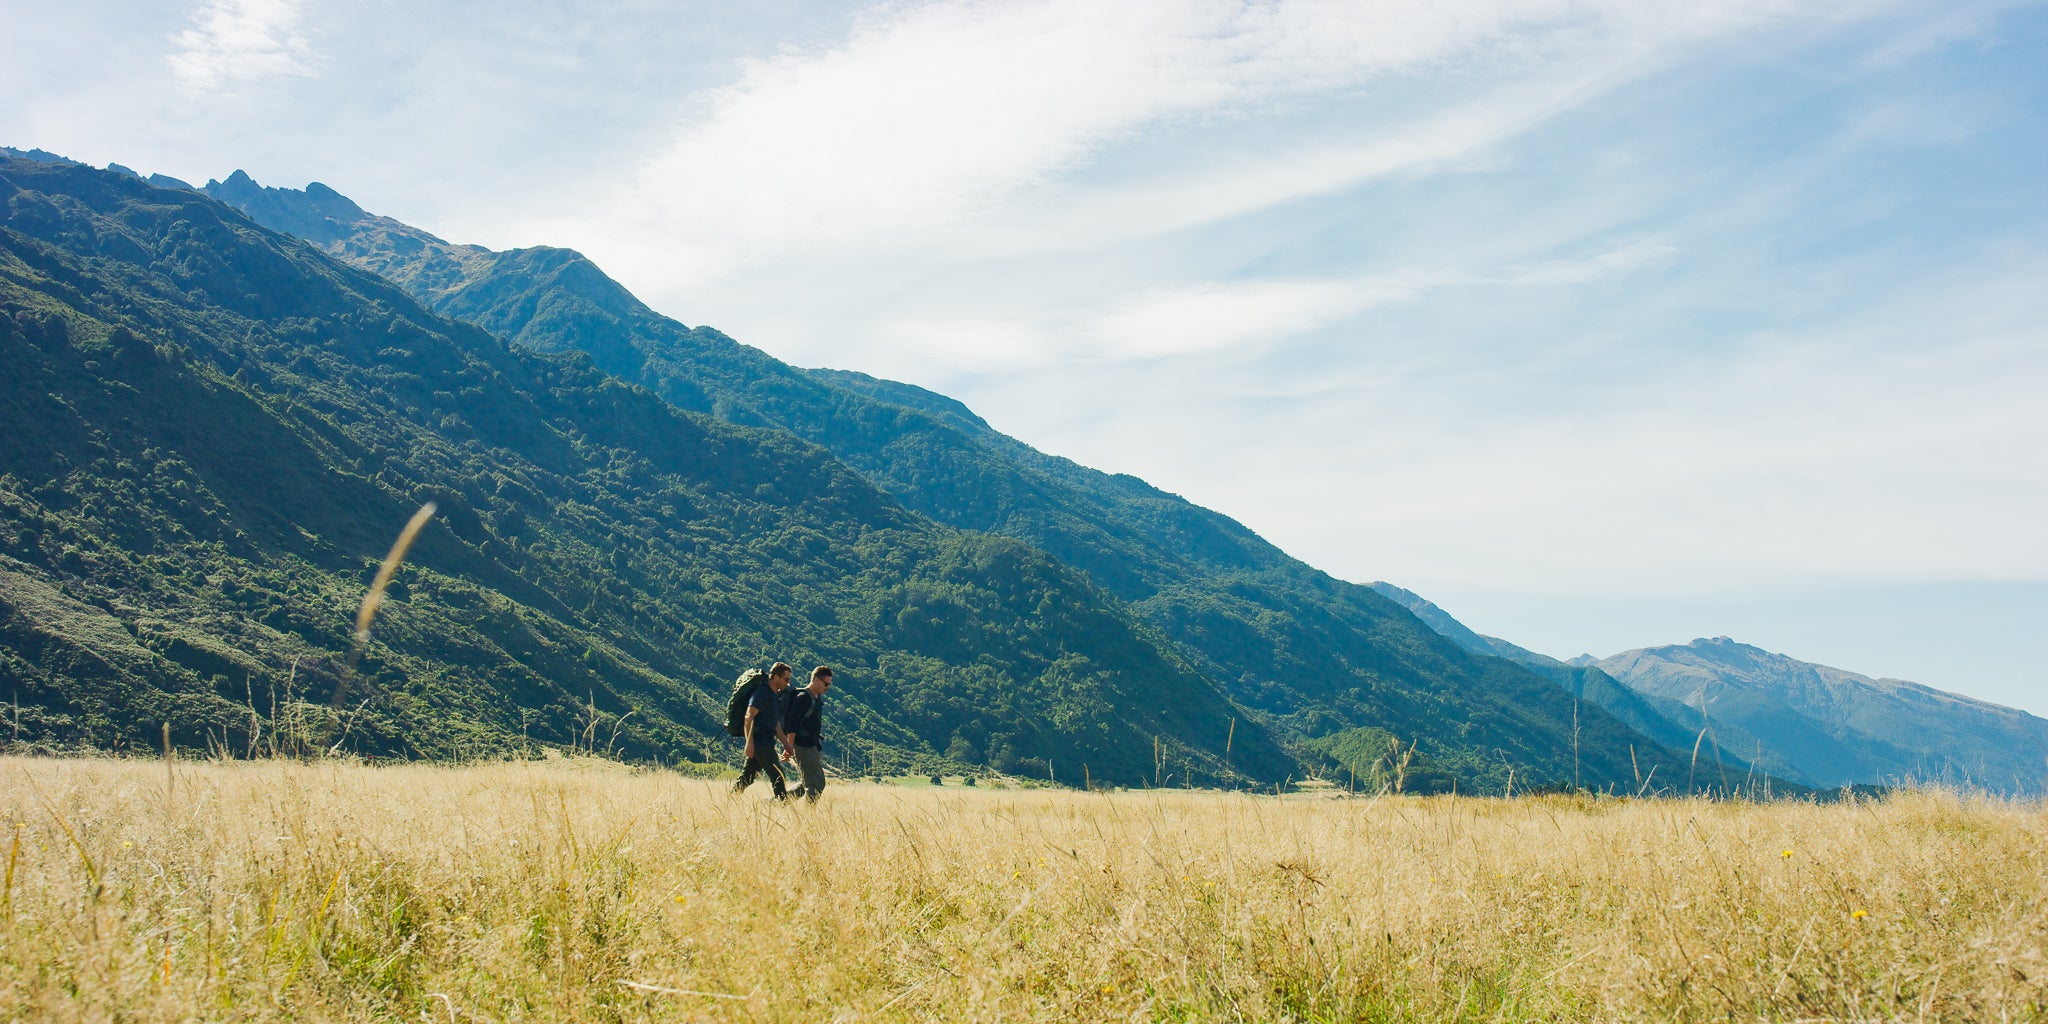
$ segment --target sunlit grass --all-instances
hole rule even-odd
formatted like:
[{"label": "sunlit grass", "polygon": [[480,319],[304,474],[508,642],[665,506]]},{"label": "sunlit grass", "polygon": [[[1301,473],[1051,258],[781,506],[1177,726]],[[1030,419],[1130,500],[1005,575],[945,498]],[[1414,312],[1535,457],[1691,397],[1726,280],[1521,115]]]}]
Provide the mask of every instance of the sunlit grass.
[{"label": "sunlit grass", "polygon": [[836,783],[817,806],[783,806],[712,783],[583,760],[445,767],[278,762],[179,764],[172,784],[160,762],[1,759],[0,1018],[28,1020],[1212,1020],[2043,1020],[2048,994],[2048,817],[2040,806],[1922,793],[1841,805],[1465,798],[1293,799],[1176,791],[1098,793]]}]

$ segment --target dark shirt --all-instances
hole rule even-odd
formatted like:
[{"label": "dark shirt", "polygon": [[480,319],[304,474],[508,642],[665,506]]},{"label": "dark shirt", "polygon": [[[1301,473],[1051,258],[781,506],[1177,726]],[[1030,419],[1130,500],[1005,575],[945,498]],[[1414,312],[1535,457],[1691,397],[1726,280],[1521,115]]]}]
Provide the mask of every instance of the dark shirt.
[{"label": "dark shirt", "polygon": [[775,732],[781,720],[781,712],[784,702],[782,696],[764,681],[753,692],[748,701],[748,707],[754,710],[753,735],[757,748],[764,744],[772,744],[776,742]]},{"label": "dark shirt", "polygon": [[794,689],[785,711],[785,729],[792,734],[795,746],[816,749],[821,747],[822,698],[812,695],[808,689]]}]

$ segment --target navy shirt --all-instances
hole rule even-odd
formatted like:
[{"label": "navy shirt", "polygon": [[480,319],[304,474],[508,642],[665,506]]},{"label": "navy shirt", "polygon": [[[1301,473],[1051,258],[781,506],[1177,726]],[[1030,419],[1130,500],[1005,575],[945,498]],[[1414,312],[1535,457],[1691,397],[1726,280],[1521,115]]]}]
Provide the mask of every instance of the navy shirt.
[{"label": "navy shirt", "polygon": [[794,746],[814,749],[821,748],[821,718],[822,698],[813,696],[808,689],[792,689],[787,705],[785,727],[793,736]]},{"label": "navy shirt", "polygon": [[776,742],[775,732],[780,722],[783,703],[782,695],[774,691],[770,684],[764,681],[753,692],[748,701],[748,707],[755,710],[753,729],[754,740],[757,745]]}]

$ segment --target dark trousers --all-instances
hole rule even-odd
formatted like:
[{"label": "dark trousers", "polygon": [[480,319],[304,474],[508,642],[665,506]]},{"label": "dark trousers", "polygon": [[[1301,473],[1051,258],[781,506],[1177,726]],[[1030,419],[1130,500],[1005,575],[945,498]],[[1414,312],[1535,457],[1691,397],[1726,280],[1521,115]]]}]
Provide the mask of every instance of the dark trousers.
[{"label": "dark trousers", "polygon": [[819,798],[826,784],[823,768],[822,752],[820,747],[809,747],[798,745],[795,749],[796,764],[800,771],[802,784],[800,794],[814,802]]},{"label": "dark trousers", "polygon": [[774,796],[778,800],[787,799],[787,792],[785,778],[777,760],[780,745],[772,740],[764,743],[757,740],[754,747],[755,756],[747,761],[733,791],[738,794],[752,784],[758,774],[765,774],[771,784]]}]

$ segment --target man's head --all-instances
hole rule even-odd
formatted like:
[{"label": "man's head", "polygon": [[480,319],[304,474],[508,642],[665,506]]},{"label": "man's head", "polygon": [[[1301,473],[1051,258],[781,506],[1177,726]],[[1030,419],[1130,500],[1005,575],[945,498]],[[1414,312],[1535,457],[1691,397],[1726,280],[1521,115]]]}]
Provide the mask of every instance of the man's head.
[{"label": "man's head", "polygon": [[769,684],[773,690],[780,691],[788,686],[792,677],[793,669],[790,665],[778,661],[772,665],[769,674]]},{"label": "man's head", "polygon": [[822,695],[831,687],[833,680],[833,671],[829,666],[819,665],[812,671],[808,688],[809,692],[815,695]]}]

